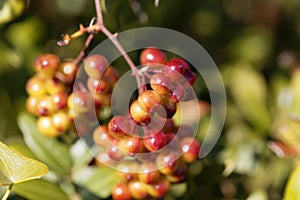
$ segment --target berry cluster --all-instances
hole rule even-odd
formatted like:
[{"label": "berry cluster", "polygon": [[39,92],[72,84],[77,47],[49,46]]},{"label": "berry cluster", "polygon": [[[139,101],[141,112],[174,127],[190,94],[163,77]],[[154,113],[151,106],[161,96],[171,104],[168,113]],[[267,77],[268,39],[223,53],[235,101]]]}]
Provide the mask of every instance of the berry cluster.
[{"label": "berry cluster", "polygon": [[[176,126],[172,118],[176,111],[177,105],[180,101],[187,101],[191,99],[191,87],[194,83],[196,78],[195,74],[191,70],[189,64],[184,60],[180,58],[173,58],[167,61],[164,52],[155,48],[147,48],[141,54],[140,61],[151,75],[149,78],[150,88],[146,88],[141,92],[136,100],[130,105],[128,115],[123,116],[119,115],[115,116],[109,121],[108,125],[101,125],[96,128],[93,133],[93,137],[94,143],[104,149],[97,157],[100,166],[104,163],[115,167],[122,172],[123,181],[115,186],[112,193],[114,199],[144,199],[147,197],[159,198],[165,196],[169,189],[171,183],[178,183],[184,181],[187,173],[187,164],[195,161],[198,157],[200,149],[200,144],[193,136],[193,128],[187,125]],[[163,65],[166,67],[157,67],[157,64]]]},{"label": "berry cluster", "polygon": [[37,57],[34,62],[34,69],[36,74],[27,81],[26,90],[29,95],[26,102],[26,107],[29,112],[39,117],[37,124],[37,126],[41,133],[50,137],[55,137],[64,133],[73,127],[73,123],[76,118],[80,118],[88,121],[87,117],[96,115],[102,106],[110,106],[110,96],[113,86],[117,81],[118,77],[117,73],[113,67],[109,66],[105,58],[100,55],[93,55],[88,57],[84,63],[84,69],[89,78],[84,82],[77,82],[73,84],[79,67],[72,61],[67,61],[61,62],[59,58],[53,54],[45,54]]}]

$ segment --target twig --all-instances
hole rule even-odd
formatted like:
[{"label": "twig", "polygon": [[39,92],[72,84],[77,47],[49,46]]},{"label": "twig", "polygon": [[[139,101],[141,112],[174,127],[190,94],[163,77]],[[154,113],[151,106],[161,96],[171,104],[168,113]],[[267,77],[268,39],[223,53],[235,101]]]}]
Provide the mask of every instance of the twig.
[{"label": "twig", "polygon": [[2,200],[5,200],[9,197],[10,193],[12,190],[14,184],[13,183],[9,185],[3,197],[2,196]]},{"label": "twig", "polygon": [[114,45],[122,55],[127,63],[131,69],[133,73],[133,74],[136,78],[138,89],[140,94],[143,90],[143,88],[141,82],[139,78],[138,70],[122,46],[116,38],[116,36],[109,31],[105,26],[103,22],[103,19],[101,7],[99,0],[94,0],[96,10],[97,20],[97,24],[99,27],[102,33],[108,37],[108,38]]},{"label": "twig", "polygon": [[86,54],[91,42],[93,39],[95,35],[94,33],[91,33],[88,37],[85,42],[84,47],[81,51],[77,57],[74,62],[76,66],[79,66],[80,62],[83,60],[86,55]]}]

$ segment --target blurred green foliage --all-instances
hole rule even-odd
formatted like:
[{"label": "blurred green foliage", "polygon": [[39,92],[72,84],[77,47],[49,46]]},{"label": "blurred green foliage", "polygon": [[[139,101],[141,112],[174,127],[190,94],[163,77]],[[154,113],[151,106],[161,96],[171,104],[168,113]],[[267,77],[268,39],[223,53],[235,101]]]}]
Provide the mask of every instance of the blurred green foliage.
[{"label": "blurred green foliage", "polygon": [[[285,193],[287,200],[300,199],[299,194],[299,167],[287,181],[293,169],[300,151],[300,75],[299,71],[300,37],[300,0],[192,0],[188,1],[172,0],[160,0],[159,6],[155,8],[154,1],[140,0],[137,8],[134,0],[105,0],[106,10],[103,21],[112,32],[120,32],[132,28],[146,26],[159,26],[176,30],[188,35],[198,41],[209,53],[221,71],[227,91],[228,103],[226,123],[218,144],[207,157],[191,165],[188,185],[177,189],[166,199],[194,199],[200,196],[204,199],[247,199],[251,200],[282,199]],[[77,30],[80,23],[87,25],[95,15],[92,1],[76,0],[0,0],[0,139],[10,144],[23,144],[21,132],[17,127],[16,119],[19,112],[23,110],[26,96],[24,88],[27,79],[33,73],[32,62],[37,55],[47,52],[52,52],[65,59],[76,57],[84,44],[84,37],[78,38],[65,47],[58,47],[56,43],[62,33],[71,33]],[[58,160],[45,159],[48,155],[46,149],[42,158],[35,148],[31,149],[39,159],[47,163],[55,171],[63,172],[69,169],[70,162],[66,168],[55,164]],[[49,186],[50,190],[57,191],[62,200],[68,191],[62,191],[57,185],[67,186],[60,183],[54,185],[56,178],[51,182],[33,183],[30,188],[34,193],[35,184]],[[197,84],[195,89],[201,99],[209,100],[208,92],[203,84]],[[105,38],[100,34],[93,42],[91,48]],[[199,131],[205,130],[208,119],[204,118]],[[19,194],[24,195],[24,184],[15,190]],[[125,61],[119,61],[119,66],[126,67]],[[21,199],[17,194],[11,199]],[[133,54],[132,58],[137,62],[137,56]],[[93,199],[90,193],[85,193],[89,198]],[[90,184],[86,181],[80,185]],[[284,191],[288,181],[288,189]]]}]

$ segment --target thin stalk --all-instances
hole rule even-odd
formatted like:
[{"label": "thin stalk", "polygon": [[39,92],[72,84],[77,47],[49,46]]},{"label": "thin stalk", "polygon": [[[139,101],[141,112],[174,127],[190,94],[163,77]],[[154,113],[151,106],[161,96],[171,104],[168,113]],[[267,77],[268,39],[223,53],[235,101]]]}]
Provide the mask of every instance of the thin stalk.
[{"label": "thin stalk", "polygon": [[9,185],[3,197],[2,196],[2,200],[7,200],[7,199],[9,196],[12,190],[14,184],[13,183]]},{"label": "thin stalk", "polygon": [[105,26],[103,22],[103,18],[101,6],[99,0],[94,0],[96,10],[97,20],[97,25],[99,26],[100,30],[103,34],[107,36],[107,37],[114,45],[124,58],[127,63],[131,69],[133,73],[133,74],[136,78],[138,89],[140,94],[143,90],[143,88],[141,82],[139,78],[138,70],[137,68],[124,49],[117,39],[116,36],[117,35],[112,34]]}]

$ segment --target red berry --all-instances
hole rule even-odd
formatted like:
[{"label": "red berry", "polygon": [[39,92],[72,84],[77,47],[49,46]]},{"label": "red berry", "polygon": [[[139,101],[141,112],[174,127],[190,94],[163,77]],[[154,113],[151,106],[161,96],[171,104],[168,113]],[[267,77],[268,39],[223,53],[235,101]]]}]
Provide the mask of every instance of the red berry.
[{"label": "red berry", "polygon": [[39,115],[38,111],[37,106],[41,98],[42,97],[33,96],[29,96],[26,101],[26,110],[31,113],[38,116]]},{"label": "red berry", "polygon": [[165,74],[163,73],[157,73],[153,75],[150,80],[150,84],[151,88],[159,94],[169,93],[171,89],[171,85],[172,86],[170,78]]},{"label": "red berry", "polygon": [[144,124],[148,124],[151,120],[150,116],[148,112],[142,109],[143,108],[139,105],[138,100],[137,100],[133,102],[130,107],[130,112],[132,119],[138,123]]},{"label": "red berry", "polygon": [[45,54],[37,57],[34,62],[34,67],[35,71],[46,77],[52,78],[56,72],[59,67],[60,63],[60,60],[56,55],[52,54]]},{"label": "red berry", "polygon": [[83,92],[77,91],[71,94],[68,99],[68,105],[69,109],[74,110],[74,112],[79,113],[85,113],[89,111],[92,108],[93,102],[91,94],[87,92]]},{"label": "red berry", "polygon": [[117,144],[118,148],[130,154],[141,153],[143,150],[144,149],[143,142],[142,138],[134,137],[129,137],[128,139],[120,140]]},{"label": "red berry", "polygon": [[53,103],[55,107],[55,109],[59,110],[63,109],[67,107],[68,95],[64,92],[60,92],[55,94],[54,94],[51,96]]},{"label": "red berry", "polygon": [[156,182],[160,179],[161,175],[159,171],[158,171],[156,166],[152,163],[148,162],[144,162],[139,168],[138,178],[143,182],[148,183],[146,184],[151,184]]},{"label": "red berry", "polygon": [[168,180],[173,183],[179,183],[183,181],[184,181],[187,174],[187,165],[185,163],[181,162],[180,162],[178,166],[176,167],[175,171],[170,174],[166,176],[167,180]]},{"label": "red berry", "polygon": [[190,70],[186,70],[183,75],[192,87],[195,82],[196,80],[196,74]]},{"label": "red berry", "polygon": [[106,92],[109,88],[109,86],[107,82],[102,79],[99,80],[89,77],[87,81],[87,86],[90,92],[95,93],[102,93]]},{"label": "red berry", "polygon": [[66,61],[66,62],[61,63],[60,67],[58,68],[58,72],[63,76],[62,80],[66,82],[65,83],[69,84],[73,82],[75,78],[77,72],[77,68],[74,62],[70,61]]},{"label": "red berry", "polygon": [[164,64],[166,60],[166,56],[165,56],[164,52],[159,49],[152,47],[151,47],[144,49],[141,53],[140,58],[140,62],[143,66],[143,64],[155,63],[160,64]]},{"label": "red berry", "polygon": [[109,135],[108,131],[108,127],[104,125],[100,125],[102,126],[98,126],[93,132],[93,140],[96,145],[103,147],[107,147],[109,144],[114,143],[115,143],[115,138]]},{"label": "red berry", "polygon": [[155,164],[156,162],[157,167],[158,167],[160,172],[164,174],[169,174],[173,172],[176,168],[178,164],[178,159],[176,151],[171,150],[168,150],[160,152],[156,159]]},{"label": "red berry", "polygon": [[112,191],[112,196],[114,200],[131,200],[131,195],[127,184],[125,183],[120,183],[116,185],[115,186]]},{"label": "red berry", "polygon": [[150,196],[155,197],[153,198],[158,198],[162,197],[166,195],[170,188],[170,184],[168,180],[165,179],[167,178],[161,178],[159,181],[153,184],[149,185],[147,185],[147,190]]},{"label": "red berry", "polygon": [[84,69],[88,76],[96,79],[100,79],[102,76],[105,70],[108,66],[108,62],[104,56],[95,54],[88,57],[84,60]]},{"label": "red berry", "polygon": [[48,116],[54,113],[55,111],[55,106],[50,96],[46,95],[48,96],[45,96],[41,97],[37,105],[37,111],[39,116]]},{"label": "red berry", "polygon": [[131,124],[129,123],[129,119],[123,116],[115,116],[109,121],[108,128],[109,134],[113,137],[120,139],[125,139],[130,137],[131,131]]},{"label": "red berry", "polygon": [[70,126],[70,120],[67,113],[63,111],[62,111],[55,113],[52,117],[52,122],[54,126],[58,131],[58,132],[62,133],[66,131]]},{"label": "red berry", "polygon": [[182,157],[182,158],[185,162],[190,163],[198,159],[200,150],[200,145],[198,141],[192,137],[186,137],[181,140],[180,145],[181,151],[183,152]]},{"label": "red berry", "polygon": [[161,131],[155,131],[151,130],[147,132],[145,138],[144,136],[143,141],[145,146],[148,150],[153,152],[158,150],[162,148],[166,145],[167,142],[165,134]]},{"label": "red berry", "polygon": [[184,70],[184,67],[182,62],[176,58],[177,59],[172,59],[166,62],[165,65],[171,69],[172,70],[174,70],[180,73],[181,74],[183,74]]},{"label": "red berry", "polygon": [[107,146],[106,151],[109,157],[114,160],[118,161],[122,160],[125,156],[123,152],[115,145],[110,144],[110,145]]},{"label": "red berry", "polygon": [[146,111],[149,112],[151,108],[152,108],[153,111],[155,108],[155,106],[162,104],[162,100],[161,96],[154,91],[152,90],[145,90],[138,98],[138,102],[141,108]]},{"label": "red berry", "polygon": [[172,62],[178,64],[176,65],[181,65],[182,66],[184,71],[189,70],[190,70],[190,67],[188,63],[184,59],[177,57],[171,59],[167,62]]}]

